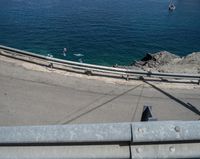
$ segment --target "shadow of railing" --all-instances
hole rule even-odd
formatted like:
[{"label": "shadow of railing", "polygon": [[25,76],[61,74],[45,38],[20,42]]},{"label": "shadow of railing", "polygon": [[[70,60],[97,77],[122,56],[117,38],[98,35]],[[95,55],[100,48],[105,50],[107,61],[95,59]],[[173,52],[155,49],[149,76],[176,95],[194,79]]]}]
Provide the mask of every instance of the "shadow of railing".
[{"label": "shadow of railing", "polygon": [[147,81],[144,80],[144,82],[152,87],[165,95],[171,99],[178,103],[184,107],[188,109],[194,113],[200,116],[200,111],[194,106],[190,103],[186,103],[183,101],[177,98],[165,91],[152,84]]},{"label": "shadow of railing", "polygon": [[[84,111],[84,109],[86,109],[90,106],[87,106],[79,110],[77,110],[79,111],[74,113],[81,113],[79,114],[78,114],[74,117],[71,118],[71,113],[69,116],[65,117],[65,120],[59,121],[59,124],[68,124],[77,119],[93,111],[98,109],[98,108],[102,107],[111,102],[130,92],[141,86],[141,84],[138,85],[133,87],[121,93],[106,101],[96,106],[91,108],[88,110]],[[70,118],[68,119],[66,121],[66,118]],[[81,112],[82,111],[84,112]]]}]

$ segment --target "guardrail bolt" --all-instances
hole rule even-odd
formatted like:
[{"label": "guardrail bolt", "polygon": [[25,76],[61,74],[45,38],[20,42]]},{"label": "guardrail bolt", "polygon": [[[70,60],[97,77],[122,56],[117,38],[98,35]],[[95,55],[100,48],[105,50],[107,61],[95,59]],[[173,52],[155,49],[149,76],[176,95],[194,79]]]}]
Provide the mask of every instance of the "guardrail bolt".
[{"label": "guardrail bolt", "polygon": [[138,132],[141,133],[145,132],[144,131],[142,128],[138,128]]},{"label": "guardrail bolt", "polygon": [[142,150],[139,146],[137,149],[136,147],[136,152],[139,153],[143,152],[142,151]]},{"label": "guardrail bolt", "polygon": [[170,146],[169,149],[170,152],[175,152],[175,147],[174,146]]},{"label": "guardrail bolt", "polygon": [[180,127],[178,126],[176,126],[175,129],[176,132],[180,132]]}]

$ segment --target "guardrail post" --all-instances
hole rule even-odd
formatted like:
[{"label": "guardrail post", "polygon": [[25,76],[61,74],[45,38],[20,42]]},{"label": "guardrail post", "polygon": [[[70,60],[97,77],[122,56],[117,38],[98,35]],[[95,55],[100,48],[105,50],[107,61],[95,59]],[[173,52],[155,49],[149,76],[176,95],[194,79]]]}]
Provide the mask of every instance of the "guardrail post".
[{"label": "guardrail post", "polygon": [[126,80],[129,81],[129,79],[130,75],[128,74],[127,73]]},{"label": "guardrail post", "polygon": [[50,63],[48,67],[53,68],[53,63]]},{"label": "guardrail post", "polygon": [[139,76],[138,80],[139,79],[140,80],[144,80],[144,77],[143,76]]},{"label": "guardrail post", "polygon": [[90,70],[85,70],[85,74],[89,76],[93,75],[92,74],[92,71]]},{"label": "guardrail post", "polygon": [[148,77],[151,77],[152,72],[150,71],[148,71],[147,74]]},{"label": "guardrail post", "polygon": [[200,78],[198,81],[198,85],[200,85]]}]

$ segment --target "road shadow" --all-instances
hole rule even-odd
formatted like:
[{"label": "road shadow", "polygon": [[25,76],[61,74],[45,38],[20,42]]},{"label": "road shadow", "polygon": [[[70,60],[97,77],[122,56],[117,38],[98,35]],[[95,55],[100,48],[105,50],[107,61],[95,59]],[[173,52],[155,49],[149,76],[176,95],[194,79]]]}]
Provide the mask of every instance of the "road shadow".
[{"label": "road shadow", "polygon": [[152,87],[165,95],[171,99],[178,103],[184,107],[188,109],[194,113],[200,116],[200,111],[194,106],[190,103],[186,103],[183,101],[175,97],[167,92],[165,92],[165,91],[150,83],[144,80],[144,82]]},{"label": "road shadow", "polygon": [[159,79],[159,77],[152,79],[154,78],[145,78],[142,76],[141,76],[137,79],[134,80],[139,80],[153,82],[158,82],[167,83],[171,83],[186,84],[198,84],[199,86],[199,81],[197,80],[189,80],[185,81],[178,79],[173,79],[175,80],[169,79],[168,79],[161,77]]},{"label": "road shadow", "polygon": [[[129,89],[118,95],[106,101],[101,104],[97,105],[97,106],[90,109],[89,110],[79,114],[76,116],[70,119],[69,119],[66,121],[58,122],[61,124],[68,124],[73,121],[91,112],[109,103],[128,93],[134,90],[142,85],[141,83],[140,85],[138,85]],[[87,108],[86,106],[85,109]]]}]

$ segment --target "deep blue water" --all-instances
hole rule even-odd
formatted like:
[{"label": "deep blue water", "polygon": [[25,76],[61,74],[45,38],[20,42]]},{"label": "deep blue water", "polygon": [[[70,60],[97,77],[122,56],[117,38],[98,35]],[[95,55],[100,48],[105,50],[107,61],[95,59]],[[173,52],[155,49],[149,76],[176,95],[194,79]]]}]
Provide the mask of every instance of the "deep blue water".
[{"label": "deep blue water", "polygon": [[[165,50],[182,56],[195,51],[200,51],[200,0],[173,0],[176,6],[176,10],[170,13],[168,10],[169,0],[0,0],[0,44],[38,53],[44,55],[51,54],[55,57],[65,59],[77,61],[81,58],[83,62],[96,64],[107,65],[121,64],[126,65],[137,59],[139,59],[147,53],[151,53],[163,50]],[[63,48],[67,48],[67,57],[63,56]],[[83,57],[74,56],[74,54],[83,54]]]}]

